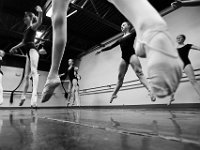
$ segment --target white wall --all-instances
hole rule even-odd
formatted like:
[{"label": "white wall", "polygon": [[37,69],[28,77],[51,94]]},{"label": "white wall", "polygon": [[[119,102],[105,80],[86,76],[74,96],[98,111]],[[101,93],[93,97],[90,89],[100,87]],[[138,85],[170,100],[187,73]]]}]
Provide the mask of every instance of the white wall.
[{"label": "white wall", "polygon": [[[82,57],[79,68],[79,72],[83,79],[80,82],[80,89],[84,89],[116,83],[117,79],[118,69],[121,57],[121,52],[119,46],[108,52],[101,53],[100,55],[96,56],[94,52]],[[183,8],[179,9],[164,17],[168,24],[174,40],[176,35],[180,33],[184,33],[187,37],[186,43],[190,43],[195,44],[200,46],[200,16],[199,18],[200,10],[200,6],[195,8]],[[118,99],[114,100],[113,105],[129,105],[152,104],[162,104],[168,102],[168,98],[163,99],[159,99],[154,103],[150,102],[147,92],[143,87],[139,89],[129,90],[124,91],[120,91],[118,95]],[[181,83],[178,90],[176,94],[176,103],[195,103],[200,102],[199,98],[200,99],[191,86],[189,82]],[[104,94],[98,94],[85,96],[81,96],[81,105],[92,106],[106,105],[110,105],[109,100],[111,93]],[[192,61],[192,65],[196,68],[200,68],[200,53],[195,51],[190,51],[190,57]],[[130,67],[124,81],[128,81],[132,80],[137,79],[136,75]],[[144,74],[146,74],[146,63],[145,59],[140,59],[143,67]]]}]

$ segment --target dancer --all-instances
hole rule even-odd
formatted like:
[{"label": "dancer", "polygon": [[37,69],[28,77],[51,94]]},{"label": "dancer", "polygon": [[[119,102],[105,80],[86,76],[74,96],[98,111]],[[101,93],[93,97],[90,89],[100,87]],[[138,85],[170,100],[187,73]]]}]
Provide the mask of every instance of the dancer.
[{"label": "dancer", "polygon": [[182,63],[175,48],[173,41],[167,29],[167,25],[166,23],[159,14],[150,4],[147,0],[139,0],[141,1],[135,0],[109,0],[125,15],[134,26],[137,34],[136,54],[141,57],[147,57],[148,60],[147,65],[147,72],[150,79],[150,85],[154,94],[158,97],[165,97],[175,92],[177,88],[181,78],[182,74]]},{"label": "dancer", "polygon": [[79,88],[78,80],[82,79],[81,78],[81,77],[78,73],[78,66],[77,68],[74,64],[74,60],[73,59],[69,59],[68,62],[69,67],[68,68],[66,72],[62,74],[60,74],[60,78],[63,79],[69,78],[69,81],[68,92],[66,91],[62,82],[61,80],[61,85],[62,85],[65,92],[65,98],[69,99],[68,100],[67,107],[70,103],[70,99],[72,99],[72,104],[73,106],[75,101],[76,101],[76,105],[79,106],[80,106]]},{"label": "dancer", "polygon": [[131,34],[132,26],[129,22],[123,22],[121,26],[121,29],[123,33],[123,37],[110,46],[106,48],[99,50],[98,50],[96,54],[98,54],[104,51],[108,51],[117,46],[120,45],[122,53],[122,57],[121,62],[119,68],[118,80],[117,85],[110,99],[110,104],[116,97],[117,99],[117,94],[123,83],[124,78],[126,73],[128,69],[129,63],[135,72],[140,81],[148,91],[152,101],[154,101],[156,100],[155,96],[151,92],[149,84],[143,73],[142,68],[142,67],[138,58],[135,54],[135,51],[133,47],[134,42],[136,34],[134,33],[136,32],[132,33]]},{"label": "dancer", "polygon": [[2,79],[3,73],[1,69],[2,62],[3,60],[4,55],[5,57],[5,52],[2,50],[0,50],[0,105],[4,104],[3,103],[3,92]]},{"label": "dancer", "polygon": [[[178,86],[180,79],[182,75],[182,63],[174,46],[171,38],[167,30],[167,26],[165,22],[159,14],[150,4],[147,0],[112,0],[113,4],[124,14],[135,27],[138,38],[138,45],[136,51],[137,55],[142,56],[146,56],[148,59],[148,66],[147,70],[148,74],[151,79],[150,85],[154,93],[159,97],[164,97],[170,95],[175,92]],[[66,43],[66,11],[70,2],[69,0],[52,0],[53,14],[52,18],[53,26],[53,39],[52,62],[51,67],[43,92],[41,101],[44,102],[48,101],[53,94],[56,87],[60,84],[60,80],[58,76],[58,71],[63,54]]]},{"label": "dancer", "polygon": [[[182,60],[184,64],[183,69],[193,87],[196,91],[200,98],[200,86],[195,78],[194,71],[189,58],[189,53],[192,48],[192,50],[196,50],[200,51],[200,47],[196,46],[192,44],[186,44],[184,43],[186,39],[186,36],[183,34],[179,34],[181,35],[178,35],[176,39],[177,43],[177,49],[181,59],[182,59]],[[169,105],[175,100],[174,95],[174,93],[171,97],[171,98],[168,104]]]},{"label": "dancer", "polygon": [[37,93],[39,76],[37,71],[38,65],[39,55],[36,47],[34,42],[36,34],[36,32],[38,28],[42,23],[42,17],[43,15],[42,10],[40,6],[38,6],[35,8],[38,13],[38,17],[37,17],[31,12],[25,12],[24,21],[24,22],[27,26],[26,31],[25,29],[24,36],[22,42],[17,45],[10,50],[11,53],[15,52],[19,47],[23,47],[26,51],[26,64],[25,71],[24,86],[23,91],[21,97],[21,101],[19,105],[22,106],[24,102],[26,99],[26,95],[29,85],[29,76],[30,74],[33,80],[33,88],[31,100],[31,107],[36,107],[37,105]]},{"label": "dancer", "polygon": [[76,105],[79,106],[80,106],[79,88],[78,80],[82,79],[81,78],[81,77],[78,73],[78,66],[77,68],[74,64],[74,60],[73,59],[69,59],[68,62],[69,67],[68,68],[67,72],[61,75],[61,76],[65,76],[67,73],[70,82],[69,87],[69,96],[68,100],[70,101],[71,98],[72,100],[72,104],[73,106],[76,100]]}]

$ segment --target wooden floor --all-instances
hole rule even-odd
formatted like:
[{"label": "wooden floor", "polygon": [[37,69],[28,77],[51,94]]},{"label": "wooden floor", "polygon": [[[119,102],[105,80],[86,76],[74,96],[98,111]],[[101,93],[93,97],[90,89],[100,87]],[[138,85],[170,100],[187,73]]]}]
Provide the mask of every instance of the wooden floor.
[{"label": "wooden floor", "polygon": [[200,109],[181,110],[172,109],[174,110],[158,109],[77,109],[67,108],[65,109],[37,109],[39,110],[24,109],[0,110],[0,150],[68,150],[66,149],[75,150],[200,150]]}]

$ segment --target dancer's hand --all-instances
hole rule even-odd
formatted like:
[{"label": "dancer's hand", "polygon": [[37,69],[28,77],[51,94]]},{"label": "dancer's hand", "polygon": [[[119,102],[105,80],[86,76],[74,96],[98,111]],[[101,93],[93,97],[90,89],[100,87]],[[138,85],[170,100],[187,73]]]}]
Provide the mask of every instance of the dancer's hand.
[{"label": "dancer's hand", "polygon": [[182,6],[182,2],[179,0],[174,1],[176,2],[171,3],[171,6],[174,8],[178,8]]},{"label": "dancer's hand", "polygon": [[37,12],[43,12],[41,7],[40,6],[36,6],[35,9]]}]

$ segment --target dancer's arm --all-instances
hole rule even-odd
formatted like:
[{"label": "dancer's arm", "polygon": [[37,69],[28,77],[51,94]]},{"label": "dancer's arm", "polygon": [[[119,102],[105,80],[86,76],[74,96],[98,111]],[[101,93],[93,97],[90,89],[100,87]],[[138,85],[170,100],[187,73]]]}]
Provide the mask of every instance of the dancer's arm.
[{"label": "dancer's arm", "polygon": [[15,53],[17,50],[19,48],[23,46],[24,46],[23,42],[20,42],[19,44],[15,46],[10,49],[9,53]]},{"label": "dancer's arm", "polygon": [[192,44],[191,49],[200,51],[200,47],[196,46],[197,45],[193,45]]},{"label": "dancer's arm", "polygon": [[172,7],[177,8],[182,7],[182,6],[186,7],[189,6],[187,7],[196,6],[200,5],[200,0],[191,0],[187,1],[189,0],[185,1],[176,0],[176,1],[171,4]]},{"label": "dancer's arm", "polygon": [[32,29],[37,30],[40,25],[42,24],[43,16],[43,12],[41,7],[40,6],[36,6],[36,8],[35,8],[38,13],[38,19],[36,19],[37,21],[33,24]]},{"label": "dancer's arm", "polygon": [[120,44],[119,40],[117,41],[111,45],[105,48],[101,49],[96,52],[96,54],[98,54],[102,52],[107,51],[112,49]]}]

